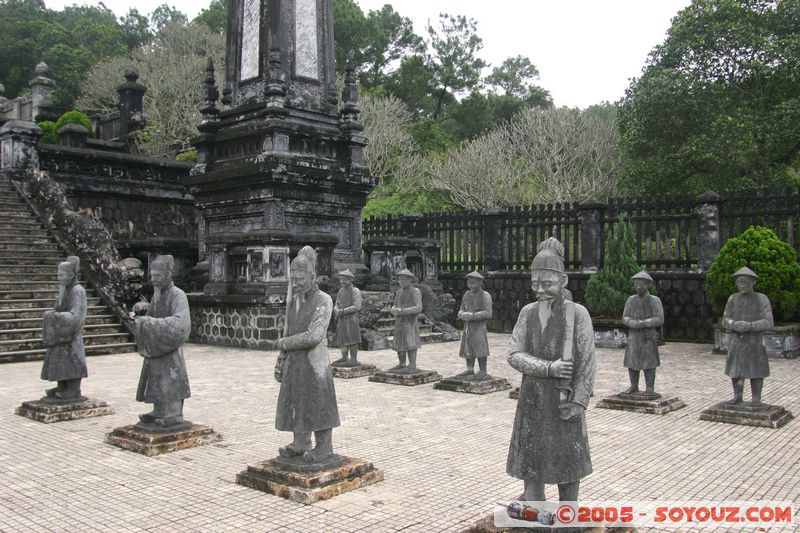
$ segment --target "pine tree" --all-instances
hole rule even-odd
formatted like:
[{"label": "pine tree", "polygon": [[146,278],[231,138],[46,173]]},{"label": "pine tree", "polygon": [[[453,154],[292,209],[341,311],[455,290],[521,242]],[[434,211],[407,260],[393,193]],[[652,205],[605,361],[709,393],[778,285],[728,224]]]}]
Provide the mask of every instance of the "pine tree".
[{"label": "pine tree", "polygon": [[621,317],[628,297],[632,294],[633,288],[631,277],[641,270],[637,262],[635,249],[636,243],[631,225],[620,216],[613,226],[611,235],[606,242],[604,265],[600,271],[590,277],[585,292],[585,302],[592,315],[596,317],[610,317],[617,318]]}]

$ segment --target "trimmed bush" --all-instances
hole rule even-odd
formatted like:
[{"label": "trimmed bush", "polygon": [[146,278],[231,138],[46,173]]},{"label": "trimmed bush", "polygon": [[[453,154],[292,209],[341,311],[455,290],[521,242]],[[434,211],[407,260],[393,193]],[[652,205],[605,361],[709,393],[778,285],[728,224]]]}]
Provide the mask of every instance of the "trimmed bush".
[{"label": "trimmed bush", "polygon": [[190,162],[196,162],[197,160],[198,153],[196,149],[191,149],[177,154],[175,158],[177,161]]},{"label": "trimmed bush", "polygon": [[90,133],[92,130],[92,123],[88,116],[83,112],[72,110],[61,115],[56,122],[55,127],[56,132],[65,125],[70,124],[79,124],[85,127]]},{"label": "trimmed bush", "polygon": [[52,121],[43,121],[36,124],[43,130],[43,135],[40,142],[47,144],[59,144],[59,139],[56,127],[56,123]]},{"label": "trimmed bush", "polygon": [[800,309],[800,265],[797,260],[795,250],[788,244],[782,241],[768,227],[751,227],[739,236],[728,240],[722,248],[709,269],[706,278],[706,291],[715,314],[722,316],[728,297],[737,290],[732,274],[742,267],[747,266],[759,275],[755,290],[766,295],[771,302],[775,318],[784,321],[790,321],[797,316]]},{"label": "trimmed bush", "polygon": [[636,242],[631,225],[620,216],[613,226],[611,235],[606,241],[605,255],[603,268],[589,278],[585,292],[585,302],[593,317],[621,318],[626,301],[633,292],[633,284],[631,277],[641,270],[638,264],[635,251]]}]

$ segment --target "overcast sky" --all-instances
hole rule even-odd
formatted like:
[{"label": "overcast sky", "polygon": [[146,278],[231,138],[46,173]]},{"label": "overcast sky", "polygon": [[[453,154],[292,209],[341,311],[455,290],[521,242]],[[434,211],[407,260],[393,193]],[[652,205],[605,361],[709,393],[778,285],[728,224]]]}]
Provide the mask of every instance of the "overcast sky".
[{"label": "overcast sky", "polygon": [[[603,101],[615,101],[622,97],[630,79],[639,75],[649,52],[664,39],[672,17],[689,4],[691,0],[497,0],[490,2],[483,0],[397,0],[392,3],[396,12],[412,19],[417,33],[424,36],[428,19],[437,26],[439,12],[467,16],[476,19],[478,32],[485,45],[479,56],[494,65],[499,65],[505,58],[520,55],[528,56],[541,73],[539,84],[551,92],[556,105],[584,107]],[[147,14],[165,0],[107,0],[104,4],[121,16],[132,6]],[[208,4],[208,0],[173,0],[168,2],[192,18]],[[388,0],[356,0],[365,12],[380,8]],[[49,8],[58,9],[77,2],[69,0],[44,0]],[[80,3],[97,4],[98,0],[88,0]]]}]

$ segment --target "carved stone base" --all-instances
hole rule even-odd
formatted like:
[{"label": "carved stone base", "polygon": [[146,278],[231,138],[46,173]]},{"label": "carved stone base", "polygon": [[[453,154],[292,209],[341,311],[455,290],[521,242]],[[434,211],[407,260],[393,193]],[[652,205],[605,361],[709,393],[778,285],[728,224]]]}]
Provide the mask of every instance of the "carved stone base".
[{"label": "carved stone base", "polygon": [[575,532],[588,533],[635,533],[638,529],[631,527],[577,527],[573,528],[565,527],[551,528],[546,526],[526,528],[505,528],[494,526],[494,514],[489,514],[488,516],[472,524],[460,533],[565,533],[571,533]]},{"label": "carved stone base", "polygon": [[434,389],[476,394],[485,394],[510,389],[511,385],[506,379],[489,377],[491,379],[481,380],[465,379],[454,376],[455,377],[445,378],[434,384]]},{"label": "carved stone base", "polygon": [[332,371],[335,378],[349,379],[373,375],[377,369],[375,365],[364,364],[360,364],[357,366],[332,366]]},{"label": "carved stone base", "polygon": [[734,406],[721,402],[702,411],[700,415],[701,420],[759,427],[778,428],[788,423],[794,416],[782,406],[764,404],[761,408],[755,408],[747,403],[738,404]]},{"label": "carved stone base", "polygon": [[222,437],[210,427],[194,424],[190,428],[168,432],[145,432],[138,429],[133,425],[115,428],[111,433],[107,433],[105,438],[106,442],[127,450],[150,456],[186,449],[219,441]]},{"label": "carved stone base", "polygon": [[424,370],[419,369],[413,372],[388,370],[386,371],[378,371],[369,377],[369,381],[396,385],[413,386],[437,381],[442,378],[436,371]]},{"label": "carved stone base", "polygon": [[519,397],[520,392],[520,388],[519,387],[515,387],[514,389],[509,392],[509,398],[517,400]]},{"label": "carved stone base", "polygon": [[113,408],[105,401],[85,398],[81,401],[74,401],[70,402],[64,401],[43,400],[25,401],[15,410],[15,414],[45,423],[49,423],[109,415],[114,413]]},{"label": "carved stone base", "polygon": [[241,485],[259,490],[308,505],[320,500],[327,500],[340,494],[382,481],[384,477],[383,471],[376,469],[371,462],[343,456],[334,456],[340,460],[332,466],[309,472],[298,471],[290,465],[278,465],[275,458],[249,466],[237,475],[236,482]]},{"label": "carved stone base", "polygon": [[676,396],[668,397],[665,398],[658,394],[653,395],[641,394],[623,394],[621,393],[599,400],[596,405],[598,408],[602,408],[651,414],[662,415],[686,407],[686,404]]}]

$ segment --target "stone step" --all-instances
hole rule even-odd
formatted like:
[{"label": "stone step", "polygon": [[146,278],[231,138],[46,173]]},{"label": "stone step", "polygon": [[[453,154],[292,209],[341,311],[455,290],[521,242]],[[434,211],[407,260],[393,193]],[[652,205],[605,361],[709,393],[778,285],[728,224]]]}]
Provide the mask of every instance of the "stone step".
[{"label": "stone step", "polygon": [[[33,320],[37,319],[41,321],[44,312],[53,309],[53,305],[46,307],[40,307],[0,309],[0,320]],[[90,306],[87,306],[87,313],[89,317],[103,315],[108,313],[107,307],[100,305]]]},{"label": "stone step", "polygon": [[6,213],[9,212],[23,211],[30,214],[27,204],[19,200],[10,201],[2,199],[0,199],[0,212]]},{"label": "stone step", "polygon": [[[52,299],[54,302],[58,295],[58,291],[53,289],[24,289],[20,290],[0,290],[0,300],[5,301],[39,299]],[[94,290],[91,289],[86,290],[86,294],[89,298],[94,296]]]},{"label": "stone step", "polygon": [[4,235],[15,236],[37,235],[41,232],[47,234],[45,229],[36,221],[25,221],[21,220],[15,223],[0,222],[0,232]]},{"label": "stone step", "polygon": [[[0,329],[0,344],[4,341],[19,340],[19,341],[38,340],[42,339],[42,327],[33,327],[31,328],[5,329]],[[91,335],[109,334],[118,333],[127,333],[121,324],[109,323],[111,324],[91,324],[85,325],[83,330],[84,336]]]},{"label": "stone step", "polygon": [[37,259],[37,261],[32,261],[32,263],[38,263],[39,258],[53,258],[62,259],[66,256],[56,244],[49,244],[33,247],[29,247],[27,250],[17,243],[15,243],[10,250],[4,251],[0,257],[2,257],[2,263],[7,264],[13,264],[27,258]]},{"label": "stone step", "polygon": [[[42,318],[40,314],[38,317],[0,319],[0,332],[6,330],[22,329],[37,328],[41,329],[42,325]],[[116,316],[108,314],[98,314],[94,315],[87,315],[86,321],[86,325],[112,324],[116,323]],[[105,307],[100,309],[105,311]]]},{"label": "stone step", "polygon": [[20,267],[24,265],[37,265],[39,266],[48,265],[55,270],[59,262],[63,261],[67,254],[55,254],[52,252],[48,252],[48,255],[40,255],[32,253],[24,255],[10,255],[0,254],[0,272],[3,272],[2,267]]},{"label": "stone step", "polygon": [[[0,278],[0,292],[12,290],[46,290],[57,291],[59,286],[56,277],[56,275],[51,275],[49,280],[43,281],[36,281],[25,278],[16,280],[9,280],[4,277]],[[85,287],[85,283],[80,283]]]},{"label": "stone step", "polygon": [[[28,310],[37,308],[52,309],[56,303],[56,296],[52,298],[16,299],[0,299],[0,311],[5,310]],[[101,305],[99,297],[89,297],[87,300],[87,306],[96,306]]]},{"label": "stone step", "polygon": [[45,239],[49,242],[55,242],[45,229],[41,228],[36,228],[24,229],[17,227],[10,227],[6,228],[0,227],[0,241],[11,243],[12,242],[26,243],[32,240]]},{"label": "stone step", "polygon": [[[40,337],[35,339],[15,340],[0,340],[0,357],[4,356],[4,352],[9,352],[35,350],[41,350],[45,348]],[[107,333],[84,335],[83,340],[85,346],[92,346],[106,344],[117,344],[130,342],[130,335],[126,332],[120,332],[118,333]]]},{"label": "stone step", "polygon": [[2,262],[6,258],[0,258],[0,277],[5,277],[8,275],[15,275],[28,273],[32,275],[49,275],[52,279],[56,279],[57,273],[57,267],[59,262],[63,261],[66,255],[57,261],[52,263],[39,263],[33,264],[28,262],[12,263],[14,264]]},{"label": "stone step", "polygon": [[48,237],[43,238],[30,238],[27,243],[21,242],[7,242],[0,241],[0,253],[18,255],[30,254],[38,256],[45,254],[60,254],[61,250],[57,243]]},{"label": "stone step", "polygon": [[[0,274],[0,279],[2,279],[6,282],[24,281],[31,282],[50,282],[57,283],[57,271],[55,266],[51,267],[48,267],[46,272],[27,273],[22,271],[14,272],[8,272]],[[84,277],[82,275],[79,279],[80,283],[85,286],[86,282]]]},{"label": "stone step", "polygon": [[[92,345],[85,346],[85,352],[87,356],[107,355],[111,354],[136,352],[136,344],[128,341],[123,343],[115,343]],[[45,349],[34,349],[30,350],[23,350],[0,352],[0,363],[8,363],[30,361],[38,361],[43,359],[46,351]]]},{"label": "stone step", "polygon": [[38,224],[38,221],[34,215],[27,211],[24,212],[20,211],[0,211],[0,223],[13,223],[20,220],[25,221],[36,221]]}]

